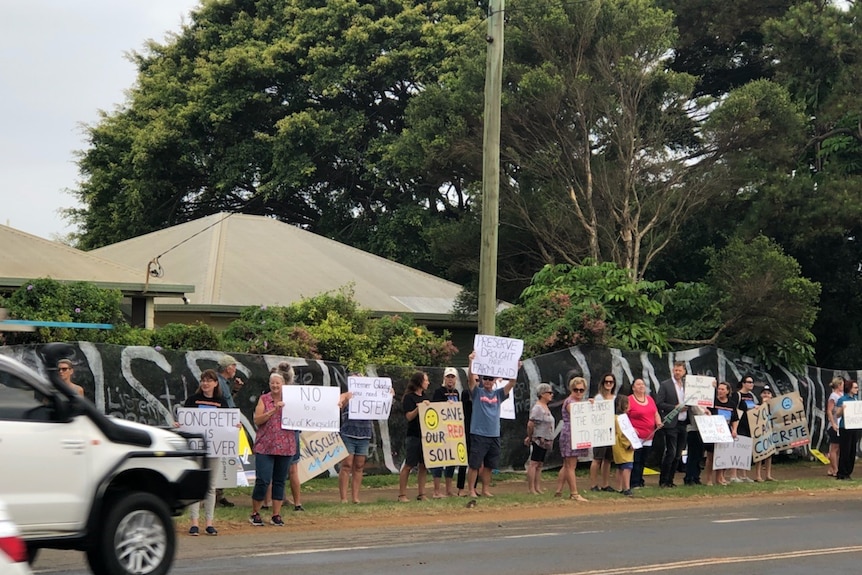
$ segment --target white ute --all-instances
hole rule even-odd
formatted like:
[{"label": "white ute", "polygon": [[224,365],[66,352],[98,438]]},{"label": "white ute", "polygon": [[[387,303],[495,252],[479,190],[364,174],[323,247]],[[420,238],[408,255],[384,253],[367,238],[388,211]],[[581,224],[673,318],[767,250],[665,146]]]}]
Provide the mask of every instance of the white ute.
[{"label": "white ute", "polygon": [[31,561],[40,548],[74,549],[84,551],[94,575],[165,575],[173,562],[176,544],[172,517],[180,514],[187,505],[204,497],[210,480],[204,450],[194,448],[187,434],[106,417],[88,400],[80,397],[60,381],[54,370],[58,359],[71,355],[75,349],[65,344],[48,344],[38,349],[51,376],[50,381],[16,360],[0,355],[0,461],[4,461],[4,471],[0,476],[0,495],[27,545]]}]

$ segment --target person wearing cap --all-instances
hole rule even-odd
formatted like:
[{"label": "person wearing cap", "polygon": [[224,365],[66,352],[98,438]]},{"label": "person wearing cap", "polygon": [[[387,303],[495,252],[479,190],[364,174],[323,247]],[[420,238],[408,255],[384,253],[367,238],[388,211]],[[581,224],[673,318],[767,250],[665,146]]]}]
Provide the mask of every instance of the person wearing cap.
[{"label": "person wearing cap", "polygon": [[[760,482],[764,480],[761,473],[762,468],[765,472],[765,481],[775,481],[771,474],[772,466],[772,455],[755,463],[755,475],[754,482]],[[770,385],[766,383],[763,387],[760,393],[760,400],[763,405],[775,396]]]},{"label": "person wearing cap", "polygon": [[222,393],[230,408],[237,408],[234,397],[242,388],[244,384],[243,380],[236,375],[237,370],[236,367],[237,361],[231,356],[226,354],[219,359],[217,372]]},{"label": "person wearing cap", "polygon": [[67,359],[60,359],[57,363],[57,367],[60,378],[67,386],[76,392],[79,396],[84,397],[85,395],[83,387],[74,383],[71,378],[74,373],[74,366],[71,360]]},{"label": "person wearing cap", "polygon": [[[453,367],[448,367],[444,370],[442,387],[436,389],[432,397],[432,402],[460,402],[460,395],[457,389],[458,375],[457,369]],[[453,480],[456,466],[431,468],[431,472],[433,481],[433,493],[432,498],[437,499],[442,498],[441,488],[441,479],[445,474],[445,496],[450,497],[454,496],[453,487]]]},{"label": "person wearing cap", "polygon": [[546,383],[540,383],[536,388],[536,401],[531,409],[527,426],[527,436],[524,441],[525,445],[530,447],[530,457],[527,467],[527,477],[528,489],[531,494],[539,495],[543,493],[541,486],[541,472],[547,452],[553,445],[555,422],[553,415],[548,407],[553,398],[553,391],[551,385]]}]

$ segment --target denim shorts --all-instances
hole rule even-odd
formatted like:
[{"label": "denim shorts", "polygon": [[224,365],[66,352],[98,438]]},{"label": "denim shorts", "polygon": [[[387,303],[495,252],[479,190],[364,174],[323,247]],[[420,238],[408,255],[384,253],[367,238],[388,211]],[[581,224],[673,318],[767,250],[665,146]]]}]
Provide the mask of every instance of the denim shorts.
[{"label": "denim shorts", "polygon": [[348,454],[367,457],[369,449],[370,439],[366,438],[362,439],[349,437],[341,435],[341,438],[346,447]]}]

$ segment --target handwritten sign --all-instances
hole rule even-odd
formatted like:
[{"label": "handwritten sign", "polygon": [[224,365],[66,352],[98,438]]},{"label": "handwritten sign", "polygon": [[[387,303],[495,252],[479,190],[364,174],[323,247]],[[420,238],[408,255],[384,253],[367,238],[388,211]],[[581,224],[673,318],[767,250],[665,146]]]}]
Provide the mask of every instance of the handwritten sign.
[{"label": "handwritten sign", "polygon": [[580,449],[607,446],[612,446],[615,442],[615,416],[612,401],[598,401],[593,403],[586,401],[570,403],[571,443],[575,449]]},{"label": "handwritten sign", "polygon": [[291,430],[312,431],[338,431],[340,427],[340,411],[338,407],[340,392],[339,387],[290,385],[282,387],[282,397],[285,404],[282,410],[282,428]]},{"label": "handwritten sign", "polygon": [[466,435],[464,421],[464,411],[462,402],[450,402],[433,402],[426,405],[420,403],[418,414],[422,439],[423,456],[426,468],[432,468],[467,465]]},{"label": "handwritten sign", "polygon": [[297,469],[300,483],[303,483],[332,468],[349,455],[339,432],[305,432],[300,434],[300,459],[297,463]]},{"label": "handwritten sign", "polygon": [[238,457],[240,414],[240,409],[196,408],[178,408],[176,420],[183,430],[202,434],[206,440],[207,453],[208,457]]},{"label": "handwritten sign", "polygon": [[858,429],[862,428],[862,401],[847,401],[842,404],[843,410],[843,415],[844,427],[848,429]]},{"label": "handwritten sign", "polygon": [[752,461],[756,463],[765,459],[773,455],[776,451],[773,439],[773,423],[770,405],[765,403],[747,411],[746,416],[747,416],[752,440]]},{"label": "handwritten sign", "polygon": [[392,383],[390,378],[365,377],[351,376],[348,379],[348,389],[352,394],[349,404],[349,416],[351,420],[388,420],[392,404]]},{"label": "handwritten sign", "polygon": [[733,442],[733,438],[730,431],[727,420],[721,415],[696,415],[695,420],[698,430],[704,443],[722,443]]},{"label": "handwritten sign", "polygon": [[807,422],[801,397],[798,392],[794,392],[773,398],[769,402],[773,424],[773,432],[772,436],[775,447],[778,451],[803,445],[810,443],[810,437]]},{"label": "handwritten sign", "polygon": [[506,379],[515,379],[518,373],[519,363],[523,350],[524,344],[523,340],[487,335],[477,334],[474,338],[474,345],[475,357],[471,364],[471,372],[476,375],[499,377]]},{"label": "handwritten sign", "polygon": [[[512,420],[516,419],[516,411],[514,397],[514,389],[509,392],[508,398],[501,402],[500,419]],[[494,388],[499,389],[503,388],[507,385],[508,381],[496,381]]]},{"label": "handwritten sign", "polygon": [[616,416],[616,419],[622,433],[631,443],[634,450],[643,448],[643,441],[640,439],[627,414],[621,414]]},{"label": "handwritten sign", "polygon": [[715,387],[716,379],[710,376],[685,375],[685,399],[684,404],[688,406],[694,406],[712,408],[714,404]]},{"label": "handwritten sign", "polygon": [[715,444],[713,464],[713,469],[717,470],[722,469],[737,469],[750,470],[752,461],[752,438],[743,436],[737,436],[733,442]]},{"label": "handwritten sign", "polygon": [[239,484],[241,474],[244,478],[242,463],[238,457],[220,457],[214,460],[215,464],[211,466],[211,472],[215,477],[213,484],[216,488],[235,487]]}]

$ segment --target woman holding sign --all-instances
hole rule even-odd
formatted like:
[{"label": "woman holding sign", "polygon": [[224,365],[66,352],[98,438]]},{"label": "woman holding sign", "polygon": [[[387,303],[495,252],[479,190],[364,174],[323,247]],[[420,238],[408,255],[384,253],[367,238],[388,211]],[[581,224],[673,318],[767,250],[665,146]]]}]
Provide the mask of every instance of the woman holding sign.
[{"label": "woman holding sign", "polygon": [[844,409],[845,404],[853,401],[857,401],[857,396],[859,389],[857,382],[850,380],[845,380],[843,388],[844,394],[836,403],[836,414],[839,418],[839,456],[838,469],[836,478],[840,480],[851,480],[851,475],[854,470],[858,440],[858,430],[847,428],[845,424]]},{"label": "woman holding sign", "polygon": [[662,427],[662,421],[654,400],[647,392],[646,384],[643,379],[638,378],[633,381],[628,415],[631,422],[643,444],[640,449],[635,449],[630,484],[631,488],[642,488],[645,484],[643,477],[646,462],[652,449],[653,440],[656,430]]},{"label": "woman holding sign", "polygon": [[563,465],[559,471],[555,497],[561,497],[564,484],[569,486],[570,499],[583,502],[588,501],[578,493],[575,472],[578,458],[588,456],[588,449],[573,449],[571,438],[571,419],[570,404],[585,401],[587,386],[586,380],[582,377],[572,377],[569,382],[570,395],[564,401],[562,407],[562,428],[559,441],[560,454],[563,458]]},{"label": "woman holding sign", "polygon": [[[736,438],[739,417],[736,407],[737,401],[731,397],[731,388],[729,382],[719,382],[716,388],[716,394],[713,408],[704,410],[709,414],[716,415],[722,415],[726,420],[731,433],[732,437]],[[705,443],[704,448],[707,454],[705,470],[704,469],[707,480],[706,485],[710,486],[716,483],[722,485],[728,485],[728,481],[725,480],[723,470],[713,470],[714,454],[714,443]]]},{"label": "woman holding sign", "polygon": [[409,476],[412,469],[418,465],[418,491],[417,500],[426,500],[425,489],[427,470],[424,464],[419,416],[419,405],[430,403],[425,393],[429,385],[429,380],[427,374],[423,372],[416,372],[410,377],[402,404],[403,411],[407,421],[407,431],[405,439],[405,458],[399,476],[399,502],[407,502],[408,498],[406,493]]},{"label": "woman holding sign", "polygon": [[[605,446],[593,448],[593,460],[590,467],[590,477],[591,491],[596,491],[615,492],[616,490],[609,485],[609,479],[611,463],[613,457],[612,446]],[[593,401],[609,401],[613,402],[615,399],[616,378],[612,373],[607,373],[602,376],[600,385]],[[604,485],[599,486],[599,474],[601,477],[601,483]]]}]

